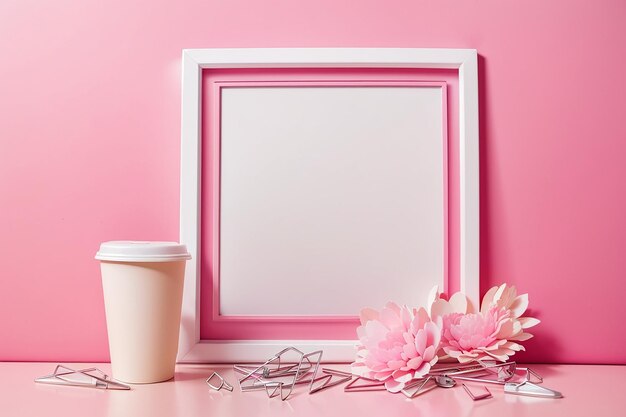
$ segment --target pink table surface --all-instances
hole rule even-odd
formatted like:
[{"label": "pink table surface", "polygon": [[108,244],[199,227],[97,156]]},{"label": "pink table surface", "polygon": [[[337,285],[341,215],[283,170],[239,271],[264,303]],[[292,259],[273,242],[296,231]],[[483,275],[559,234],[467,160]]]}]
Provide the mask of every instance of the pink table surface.
[{"label": "pink table surface", "polygon": [[[304,386],[299,386],[285,403],[276,398],[268,399],[264,392],[239,392],[231,366],[224,365],[178,365],[174,381],[148,385],[133,385],[131,391],[114,391],[35,384],[32,379],[53,372],[55,363],[0,363],[0,416],[7,416],[133,416],[169,416],[246,416],[391,416],[395,417],[408,416],[534,416],[626,416],[626,366],[574,365],[530,365],[544,377],[544,385],[562,392],[566,398],[556,400],[526,397],[504,394],[499,386],[490,386],[494,398],[473,402],[461,387],[434,390],[414,399],[407,399],[403,395],[381,392],[344,393],[341,385],[310,395]],[[236,387],[233,392],[210,390],[204,382],[214,369],[219,372]],[[106,372],[110,371],[110,364],[67,364],[73,368],[95,366]],[[334,369],[346,369],[346,365],[334,365]]]}]

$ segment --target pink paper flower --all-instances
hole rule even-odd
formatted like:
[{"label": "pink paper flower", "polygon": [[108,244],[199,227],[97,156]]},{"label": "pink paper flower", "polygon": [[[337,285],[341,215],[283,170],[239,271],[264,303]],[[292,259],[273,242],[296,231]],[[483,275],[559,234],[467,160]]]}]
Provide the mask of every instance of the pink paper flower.
[{"label": "pink paper flower", "polygon": [[458,293],[451,297],[450,302],[445,301],[437,295],[431,306],[431,315],[434,320],[440,322],[443,330],[439,353],[439,357],[452,357],[463,363],[483,359],[493,359],[505,361],[517,352],[525,349],[518,342],[527,340],[534,336],[524,330],[538,324],[539,320],[528,317],[520,317],[526,311],[528,304],[528,294],[517,296],[515,287],[503,283],[500,287],[492,287],[484,296],[479,313],[468,312],[467,298],[464,303]]},{"label": "pink paper flower", "polygon": [[406,306],[400,306],[390,301],[380,312],[370,309],[361,310],[361,326],[356,330],[361,343],[357,347],[357,357],[351,368],[354,374],[383,382],[389,392],[398,392],[412,379],[421,377],[429,372],[431,368],[438,360],[437,352],[441,336],[441,328],[431,321],[425,309],[410,309]]}]

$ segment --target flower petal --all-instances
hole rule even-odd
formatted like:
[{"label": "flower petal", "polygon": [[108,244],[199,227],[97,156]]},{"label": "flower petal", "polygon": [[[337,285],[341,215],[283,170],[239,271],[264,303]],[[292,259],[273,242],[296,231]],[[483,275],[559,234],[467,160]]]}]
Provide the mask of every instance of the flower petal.
[{"label": "flower petal", "polygon": [[375,379],[382,382],[388,380],[391,376],[391,371],[390,371],[386,370],[388,371],[383,371],[370,374],[370,379]]},{"label": "flower petal", "polygon": [[498,307],[503,308],[509,308],[511,304],[516,297],[517,292],[515,286],[509,286],[504,282],[498,289],[494,295],[493,301]]},{"label": "flower petal", "polygon": [[463,293],[457,292],[450,298],[449,302],[454,312],[463,314],[467,313],[467,309],[468,305],[467,298]]},{"label": "flower petal", "polygon": [[460,364],[461,363],[467,363],[475,361],[481,358],[482,355],[465,353],[458,356],[457,358]]},{"label": "flower petal", "polygon": [[406,362],[402,360],[392,360],[388,362],[387,361],[387,366],[389,369],[394,371],[399,369],[405,366]]},{"label": "flower petal", "polygon": [[435,356],[436,358],[435,351],[435,347],[431,345],[426,348],[423,355],[421,356],[423,357],[425,361],[430,362]]},{"label": "flower petal", "polygon": [[499,354],[491,352],[485,352],[485,353],[499,361],[504,362],[510,358],[505,354]]},{"label": "flower petal", "polygon": [[421,378],[428,374],[431,369],[431,363],[423,363],[421,367],[415,371],[414,376],[413,374],[414,378]]},{"label": "flower petal", "polygon": [[521,317],[518,319],[521,324],[523,329],[524,329],[530,328],[540,323],[540,320],[530,317]]},{"label": "flower petal", "polygon": [[417,333],[415,337],[415,343],[416,351],[421,355],[423,354],[426,348],[427,336],[427,331],[420,329]]},{"label": "flower petal", "polygon": [[392,377],[395,381],[400,382],[406,383],[411,381],[413,379],[412,374],[411,372],[401,370],[397,370],[393,372]]},{"label": "flower petal", "polygon": [[373,320],[366,323],[365,328],[366,333],[366,337],[361,340],[364,345],[366,346],[371,343],[372,344],[377,344],[379,341],[384,340],[387,334],[388,330],[380,321]]},{"label": "flower petal", "polygon": [[516,341],[524,341],[529,339],[533,337],[533,335],[529,333],[524,332],[510,338],[509,339],[509,340]]},{"label": "flower petal", "polygon": [[495,337],[499,339],[506,339],[511,336],[515,334],[513,331],[514,331],[514,324],[512,320],[508,319],[500,323],[500,327]]},{"label": "flower petal", "polygon": [[504,295],[507,288],[507,284],[503,283],[498,288],[495,294],[494,293],[493,301],[499,305],[501,300],[505,295]]},{"label": "flower petal", "polygon": [[385,308],[392,311],[396,313],[397,316],[400,316],[400,312],[401,308],[397,303],[390,301],[388,303],[387,301]]},{"label": "flower petal", "polygon": [[452,307],[447,301],[442,299],[438,299],[431,305],[430,310],[430,314],[431,318],[442,317],[448,314],[453,313]]},{"label": "flower petal", "polygon": [[361,324],[365,324],[367,322],[371,320],[378,320],[379,318],[379,312],[371,308],[365,308],[361,310],[360,315]]},{"label": "flower petal", "polygon": [[356,331],[358,339],[360,339],[360,340],[367,336],[366,329],[364,325],[357,327]]},{"label": "flower petal", "polygon": [[389,379],[385,381],[385,388],[390,392],[395,393],[399,392],[404,388],[405,384],[404,382],[395,381],[393,378],[389,378]]},{"label": "flower petal", "polygon": [[522,294],[514,299],[510,306],[510,310],[512,311],[514,317],[519,317],[525,312],[527,308],[529,303],[528,294]]},{"label": "flower petal", "polygon": [[523,346],[518,344],[514,342],[508,342],[500,347],[510,349],[512,350],[517,351],[523,351],[525,350]]},{"label": "flower petal", "polygon": [[412,359],[407,362],[407,365],[409,368],[417,370],[422,364],[424,362],[422,357],[420,356],[419,356]]},{"label": "flower petal", "polygon": [[411,311],[406,305],[402,307],[400,315],[403,329],[409,329],[411,323],[413,319],[413,317],[411,313]]},{"label": "flower petal", "polygon": [[496,286],[489,289],[485,295],[484,295],[480,309],[481,314],[482,313],[486,313],[486,312],[490,307],[493,302],[494,296],[498,290],[499,287]]},{"label": "flower petal", "polygon": [[432,322],[429,322],[424,325],[424,330],[427,331],[427,345],[431,345],[435,347],[435,350],[439,345],[441,340],[441,336],[442,332],[440,327],[436,324]]},{"label": "flower petal", "polygon": [[432,306],[432,305],[439,297],[439,288],[436,284],[430,291],[428,295],[427,302],[426,306]]},{"label": "flower petal", "polygon": [[399,314],[400,316],[400,310],[396,310],[392,308],[385,307],[380,313],[379,321],[377,321],[386,327],[386,328],[390,330],[398,328],[401,324]]}]

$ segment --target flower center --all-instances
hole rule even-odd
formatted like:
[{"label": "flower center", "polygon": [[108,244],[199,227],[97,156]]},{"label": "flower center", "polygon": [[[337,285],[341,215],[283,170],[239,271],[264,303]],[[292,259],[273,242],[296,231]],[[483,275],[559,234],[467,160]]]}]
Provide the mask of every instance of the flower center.
[{"label": "flower center", "polygon": [[495,340],[496,321],[491,314],[486,317],[481,314],[468,314],[458,317],[450,327],[451,336],[455,339],[463,350],[470,351],[477,348],[484,348],[492,344]]}]

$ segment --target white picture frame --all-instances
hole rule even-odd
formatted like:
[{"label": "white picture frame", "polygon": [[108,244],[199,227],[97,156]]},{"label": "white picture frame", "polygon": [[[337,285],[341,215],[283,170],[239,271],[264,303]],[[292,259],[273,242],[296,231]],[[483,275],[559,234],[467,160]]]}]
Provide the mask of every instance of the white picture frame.
[{"label": "white picture frame", "polygon": [[298,340],[204,341],[200,339],[200,260],[201,168],[202,70],[214,68],[377,68],[458,68],[459,107],[458,111],[459,133],[460,252],[459,263],[460,288],[476,306],[479,295],[479,165],[477,52],[469,49],[349,48],[269,48],[265,49],[189,49],[182,52],[182,77],[180,241],[186,245],[192,257],[186,268],[178,357],[179,363],[218,363],[262,361],[286,346],[293,346],[303,351],[323,349],[325,362],[348,362],[354,359],[355,341],[323,340]]}]

